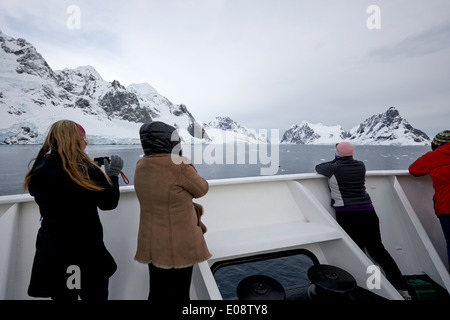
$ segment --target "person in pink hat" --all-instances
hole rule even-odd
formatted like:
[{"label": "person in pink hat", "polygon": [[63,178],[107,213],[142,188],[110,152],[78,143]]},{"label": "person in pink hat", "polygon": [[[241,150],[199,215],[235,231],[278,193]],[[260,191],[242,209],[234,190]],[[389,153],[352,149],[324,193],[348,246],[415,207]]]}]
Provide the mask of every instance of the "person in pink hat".
[{"label": "person in pink hat", "polygon": [[341,142],[336,145],[336,151],[334,160],[318,164],[315,168],[318,173],[327,177],[331,195],[331,204],[336,213],[336,219],[339,224],[360,248],[362,251],[367,250],[368,254],[379,264],[385,273],[387,278],[405,299],[410,300],[411,298],[407,290],[407,285],[396,263],[385,248],[382,242],[378,218],[369,195],[366,191],[365,182],[366,169],[364,163],[353,158],[354,148],[350,142]]}]

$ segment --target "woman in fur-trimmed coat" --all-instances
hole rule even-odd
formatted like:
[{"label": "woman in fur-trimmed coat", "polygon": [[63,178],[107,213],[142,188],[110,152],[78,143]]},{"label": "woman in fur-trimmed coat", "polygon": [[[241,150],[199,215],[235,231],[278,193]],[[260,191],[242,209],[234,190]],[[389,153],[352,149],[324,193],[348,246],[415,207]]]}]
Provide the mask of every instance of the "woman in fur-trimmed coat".
[{"label": "woman in fur-trimmed coat", "polygon": [[148,264],[150,276],[150,290],[149,299],[159,299],[184,300],[189,299],[189,294],[193,264],[206,260],[211,256],[208,250],[203,234],[202,225],[192,200],[204,196],[209,188],[207,181],[198,174],[194,167],[187,158],[181,157],[177,151],[180,142],[176,129],[162,122],[151,122],[143,125],[140,130],[141,141],[145,156],[137,162],[134,181],[135,190],[140,204],[140,220],[136,254],[135,259],[139,262]]}]

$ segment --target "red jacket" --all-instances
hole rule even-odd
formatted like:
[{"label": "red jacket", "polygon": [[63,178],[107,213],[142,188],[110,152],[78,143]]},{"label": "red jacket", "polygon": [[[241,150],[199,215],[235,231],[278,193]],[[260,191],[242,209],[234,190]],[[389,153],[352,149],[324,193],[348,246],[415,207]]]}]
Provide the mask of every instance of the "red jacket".
[{"label": "red jacket", "polygon": [[428,152],[419,158],[412,164],[409,167],[409,172],[415,176],[420,176],[428,174],[432,177],[435,193],[433,198],[434,202],[434,210],[438,216],[445,213],[450,215],[450,143],[446,143],[433,151]]}]

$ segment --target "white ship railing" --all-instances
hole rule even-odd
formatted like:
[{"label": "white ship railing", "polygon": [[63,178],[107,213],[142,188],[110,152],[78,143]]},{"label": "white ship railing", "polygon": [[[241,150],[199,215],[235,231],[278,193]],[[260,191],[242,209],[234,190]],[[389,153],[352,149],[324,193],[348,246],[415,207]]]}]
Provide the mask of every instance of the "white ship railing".
[{"label": "white ship railing", "polygon": [[[326,179],[315,174],[280,175],[216,180],[209,180],[210,190],[206,196],[196,200],[205,207],[203,220],[209,229],[205,236],[213,258],[194,267],[193,284],[191,290],[193,299],[222,299],[210,269],[213,262],[236,257],[293,248],[306,248],[317,256],[320,262],[336,265],[348,271],[357,279],[358,285],[365,287],[367,266],[373,264],[343,231],[335,221]],[[450,287],[445,242],[439,222],[434,213],[432,205],[433,188],[429,177],[416,178],[409,175],[407,171],[368,171],[366,185],[380,219],[383,242],[399,266],[403,274],[426,274],[450,292]],[[30,194],[0,196],[0,299],[30,299],[27,290],[35,248],[36,233],[40,225],[39,209]],[[139,206],[133,186],[121,187],[121,197],[118,207],[114,210],[100,213],[104,231],[105,243],[117,262],[119,268],[110,280],[110,299],[146,299],[148,292],[148,267],[134,261],[139,219]],[[375,293],[390,299],[400,299],[398,293],[384,278],[383,287]]]}]

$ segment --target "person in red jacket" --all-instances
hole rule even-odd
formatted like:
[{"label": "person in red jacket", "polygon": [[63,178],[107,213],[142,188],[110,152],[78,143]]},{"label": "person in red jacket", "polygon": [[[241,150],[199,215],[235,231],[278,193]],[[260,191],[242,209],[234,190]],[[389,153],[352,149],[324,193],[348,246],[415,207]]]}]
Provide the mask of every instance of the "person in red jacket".
[{"label": "person in red jacket", "polygon": [[437,134],[434,138],[431,145],[432,151],[426,153],[409,166],[409,172],[415,176],[422,176],[428,174],[431,176],[435,193],[433,197],[435,212],[441,224],[447,245],[447,256],[449,260],[449,267],[450,265],[450,142],[450,130],[446,130]]}]

